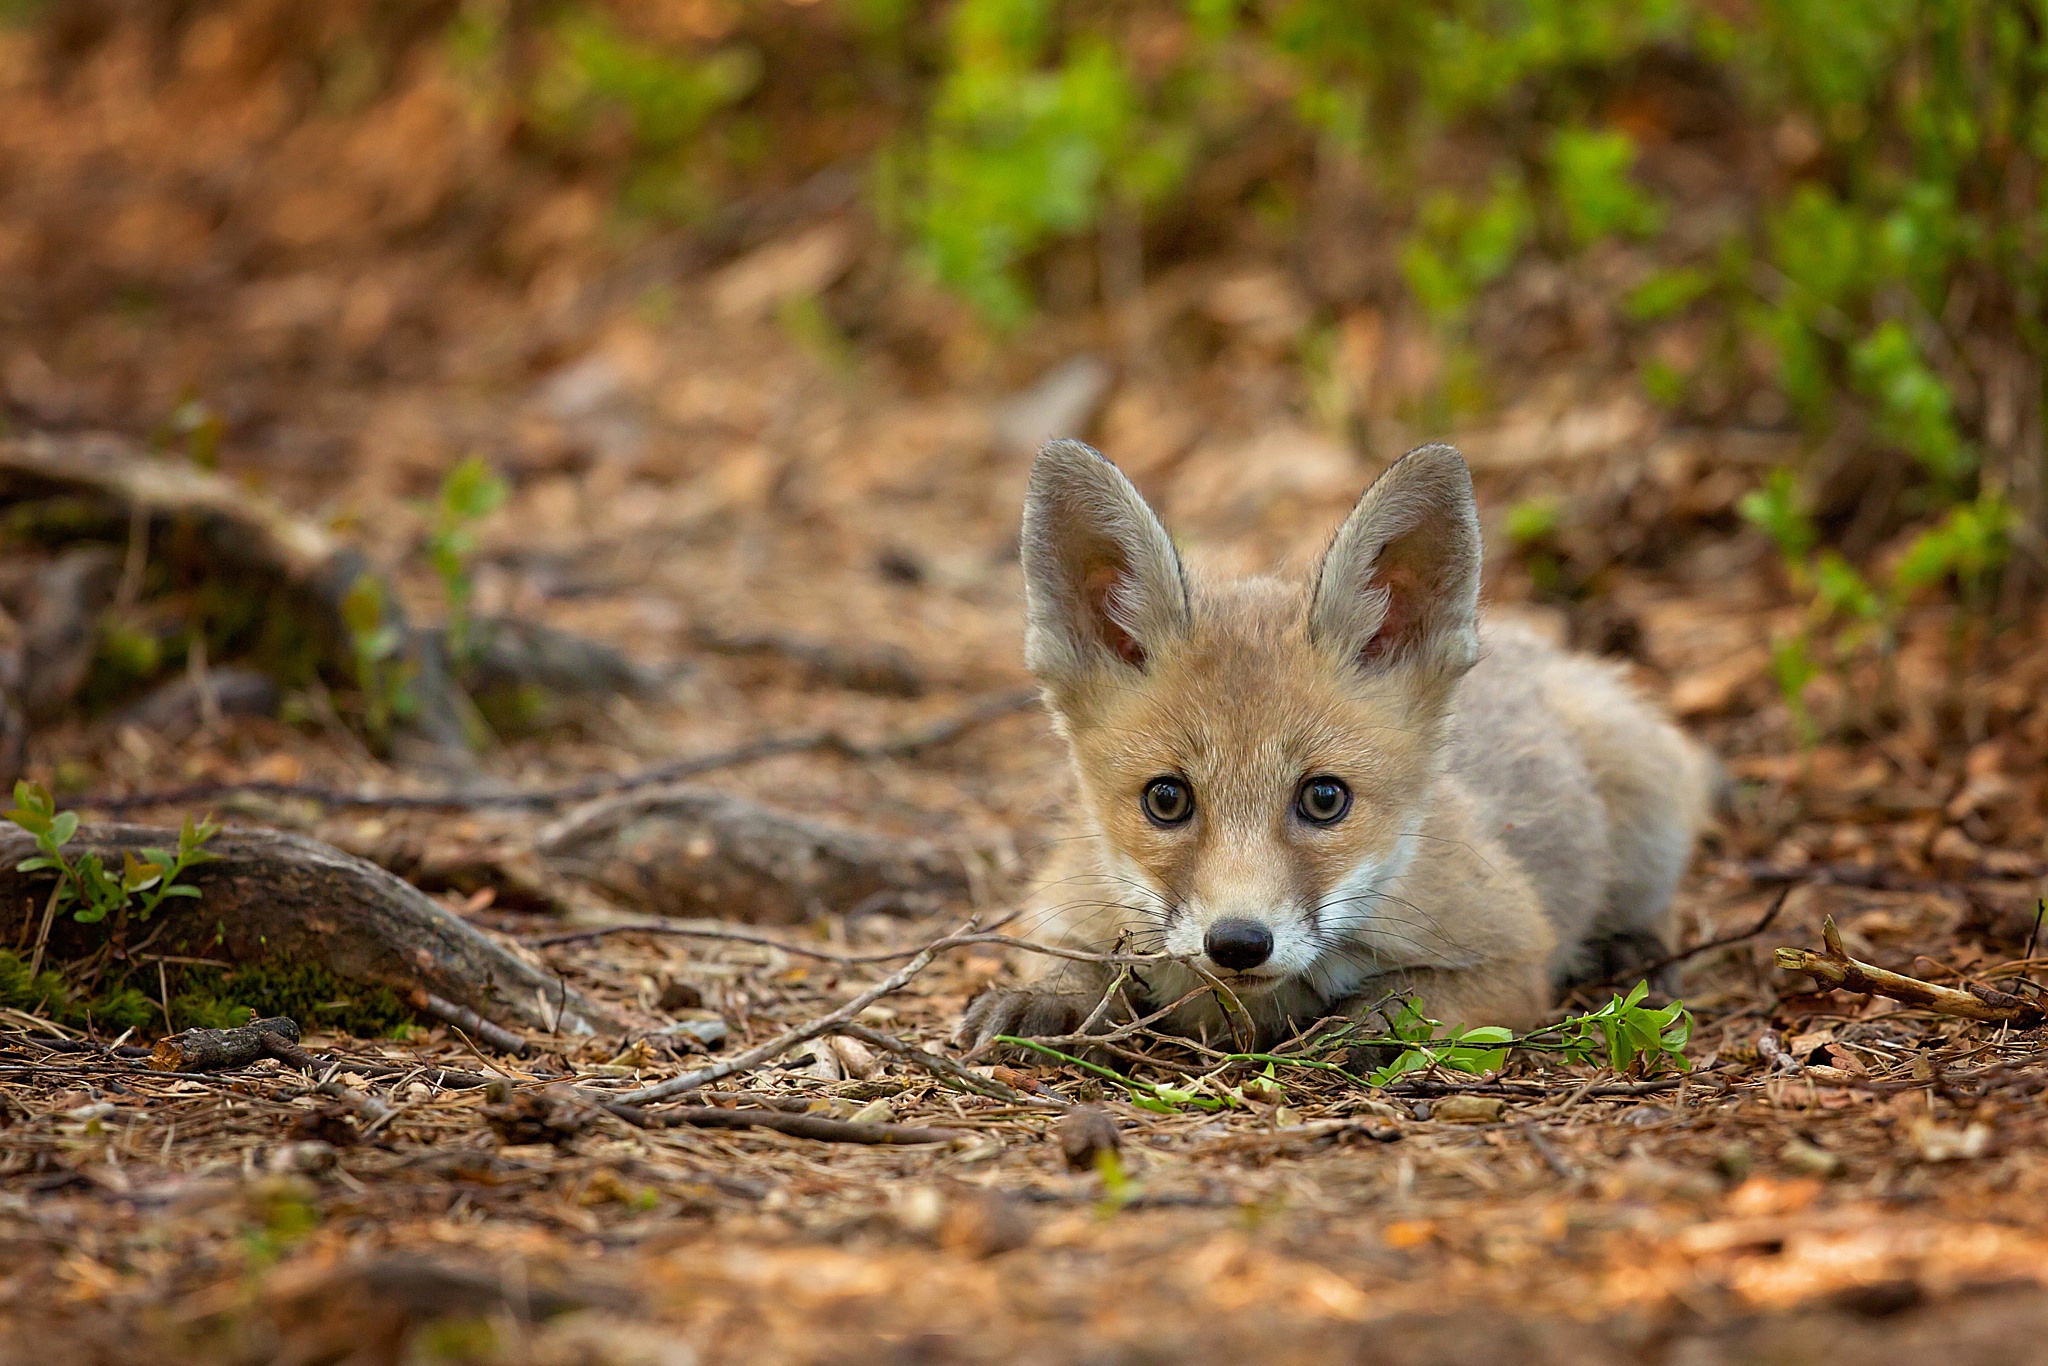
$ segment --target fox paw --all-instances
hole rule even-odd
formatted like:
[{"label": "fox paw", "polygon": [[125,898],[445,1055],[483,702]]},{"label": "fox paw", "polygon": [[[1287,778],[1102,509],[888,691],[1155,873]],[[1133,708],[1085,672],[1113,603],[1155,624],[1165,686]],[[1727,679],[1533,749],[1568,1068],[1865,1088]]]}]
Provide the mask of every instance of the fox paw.
[{"label": "fox paw", "polygon": [[1072,993],[1025,989],[991,988],[971,1001],[956,1031],[955,1042],[971,1051],[980,1049],[999,1035],[1032,1038],[1055,1037],[1073,1034],[1081,1028],[1098,1003],[1096,998]]}]

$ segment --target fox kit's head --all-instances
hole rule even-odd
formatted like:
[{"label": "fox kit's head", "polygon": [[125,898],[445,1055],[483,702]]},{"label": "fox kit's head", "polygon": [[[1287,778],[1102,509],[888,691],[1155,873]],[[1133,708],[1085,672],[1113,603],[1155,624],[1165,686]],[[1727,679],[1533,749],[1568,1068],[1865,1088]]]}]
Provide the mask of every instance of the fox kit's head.
[{"label": "fox kit's head", "polygon": [[1342,526],[1310,581],[1191,579],[1165,529],[1123,474],[1090,447],[1065,440],[1045,447],[1031,473],[1022,544],[1028,607],[1027,659],[1071,748],[1083,803],[1144,946],[1183,955],[1224,976],[1241,996],[1259,996],[1290,982],[1334,998],[1369,971],[1421,962],[1427,928],[1382,889],[1402,872],[1436,767],[1453,691],[1478,654],[1476,621],[1481,541],[1468,471],[1457,451],[1439,444],[1414,450],[1376,480]]}]

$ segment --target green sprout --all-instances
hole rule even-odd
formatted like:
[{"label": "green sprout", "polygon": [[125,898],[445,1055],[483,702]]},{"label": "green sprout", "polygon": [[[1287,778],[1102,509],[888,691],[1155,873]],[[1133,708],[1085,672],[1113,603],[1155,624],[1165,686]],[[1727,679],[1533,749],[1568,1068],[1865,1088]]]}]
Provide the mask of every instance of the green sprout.
[{"label": "green sprout", "polygon": [[18,872],[54,871],[58,879],[51,901],[52,912],[67,911],[77,923],[97,923],[116,913],[145,922],[167,898],[200,898],[199,888],[177,880],[187,869],[217,858],[204,847],[222,828],[210,818],[184,821],[175,851],[146,847],[139,859],[133,851],[123,851],[120,869],[109,869],[99,854],[90,850],[69,858],[63,850],[79,829],[77,813],[57,810],[50,793],[38,784],[23,779],[14,786],[15,805],[4,818],[33,837],[39,852],[16,865]]}]

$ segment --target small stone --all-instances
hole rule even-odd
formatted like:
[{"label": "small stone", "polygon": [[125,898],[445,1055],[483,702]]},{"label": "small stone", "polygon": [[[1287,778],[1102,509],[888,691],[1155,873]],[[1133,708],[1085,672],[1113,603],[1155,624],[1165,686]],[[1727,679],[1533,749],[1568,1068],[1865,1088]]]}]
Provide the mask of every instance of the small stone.
[{"label": "small stone", "polygon": [[333,1145],[315,1140],[304,1140],[280,1144],[268,1150],[264,1155],[263,1166],[269,1172],[284,1175],[297,1174],[314,1175],[333,1169],[337,1162],[337,1151]]},{"label": "small stone", "polygon": [[704,1001],[701,989],[686,981],[672,979],[663,985],[657,1004],[663,1012],[702,1008]]},{"label": "small stone", "polygon": [[1722,1148],[1716,1158],[1715,1165],[1717,1171],[1730,1182],[1739,1183],[1748,1176],[1754,1164],[1753,1154],[1745,1144],[1733,1143]]},{"label": "small stone", "polygon": [[880,1070],[880,1061],[869,1047],[858,1040],[842,1036],[834,1036],[827,1041],[837,1057],[844,1075],[849,1078],[870,1079]]},{"label": "small stone", "polygon": [[1919,1159],[1924,1162],[1935,1163],[1978,1159],[1991,1154],[1994,1148],[1994,1131],[1988,1124],[1973,1123],[1961,1128],[1942,1125],[1928,1118],[1923,1117],[1912,1124],[1909,1133]]},{"label": "small stone", "polygon": [[930,1186],[918,1185],[893,1193],[891,1201],[896,1222],[908,1232],[921,1237],[928,1237],[937,1233],[946,1214],[946,1204],[939,1191]]},{"label": "small stone", "polygon": [[878,1098],[861,1106],[848,1116],[848,1122],[866,1124],[884,1124],[892,1122],[895,1116],[891,1102],[885,1098]]},{"label": "small stone", "polygon": [[1114,379],[1108,365],[1098,357],[1083,354],[1050,369],[1026,389],[1005,402],[994,418],[994,439],[999,448],[1018,455],[1033,453],[1041,444],[1052,439],[1085,437]]},{"label": "small stone", "polygon": [[1793,1138],[1780,1149],[1778,1156],[1781,1163],[1796,1171],[1820,1177],[1831,1177],[1841,1174],[1845,1165],[1841,1157],[1802,1139]]},{"label": "small stone", "polygon": [[1484,1124],[1500,1122],[1506,1106],[1501,1098],[1470,1095],[1452,1095],[1443,1098],[1434,1104],[1433,1115],[1439,1122],[1459,1124]]},{"label": "small stone", "polygon": [[947,1202],[938,1230],[938,1241],[941,1247],[954,1253],[978,1259],[1018,1249],[1030,1241],[1032,1231],[1031,1222],[1016,1201],[994,1192],[982,1191],[963,1191]]},{"label": "small stone", "polygon": [[1096,1169],[1101,1153],[1117,1153],[1120,1146],[1119,1135],[1114,1121],[1108,1112],[1097,1107],[1085,1106],[1068,1111],[1056,1127],[1056,1136],[1068,1168],[1073,1171],[1090,1171]]},{"label": "small stone", "polygon": [[723,1046],[730,1034],[729,1026],[723,1019],[713,1017],[684,1020],[659,1033],[691,1039],[714,1051]]},{"label": "small stone", "polygon": [[[329,1104],[297,1117],[290,1132],[294,1140],[315,1141],[336,1149],[354,1145],[360,1139],[360,1132],[348,1113],[339,1106]],[[510,1085],[506,1082],[503,1097],[493,1103],[502,1104],[510,1099]]]}]

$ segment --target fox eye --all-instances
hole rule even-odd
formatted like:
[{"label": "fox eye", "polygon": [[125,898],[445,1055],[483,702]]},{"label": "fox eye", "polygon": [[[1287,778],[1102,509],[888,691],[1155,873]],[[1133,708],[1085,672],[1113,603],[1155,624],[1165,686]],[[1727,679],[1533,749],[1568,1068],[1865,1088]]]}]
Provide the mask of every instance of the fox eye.
[{"label": "fox eye", "polygon": [[1335,777],[1323,775],[1310,778],[1302,785],[1297,796],[1296,807],[1302,817],[1312,823],[1320,825],[1334,824],[1348,814],[1352,803],[1352,794],[1347,785]]},{"label": "fox eye", "polygon": [[1194,810],[1194,802],[1191,790],[1186,783],[1176,777],[1158,777],[1147,784],[1142,795],[1143,810],[1153,823],[1160,826],[1177,826],[1190,818]]}]

